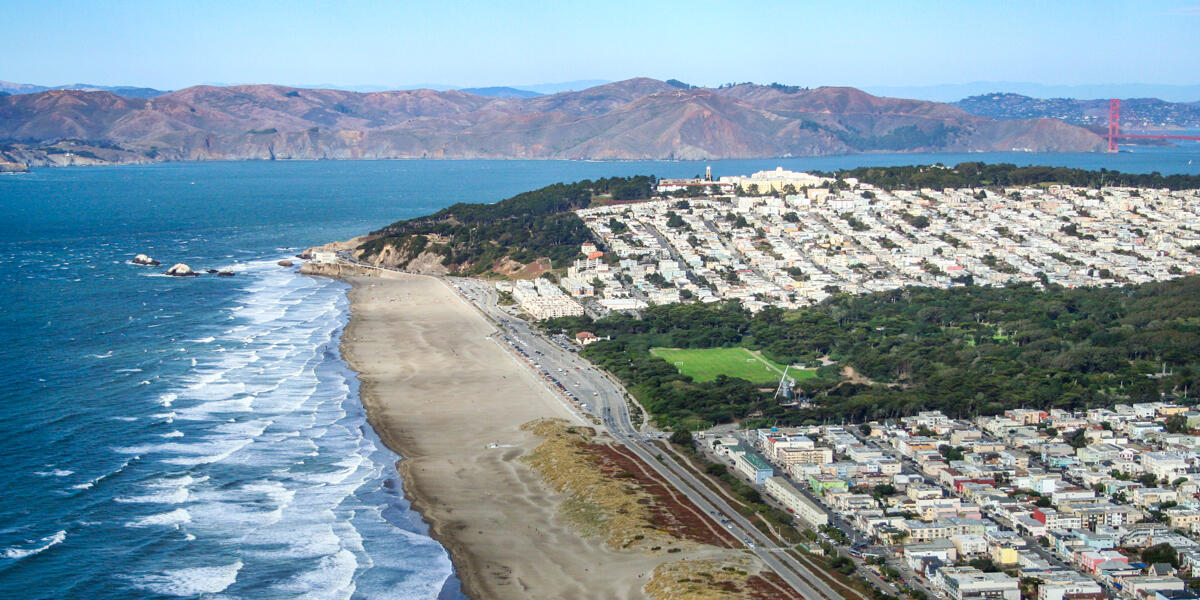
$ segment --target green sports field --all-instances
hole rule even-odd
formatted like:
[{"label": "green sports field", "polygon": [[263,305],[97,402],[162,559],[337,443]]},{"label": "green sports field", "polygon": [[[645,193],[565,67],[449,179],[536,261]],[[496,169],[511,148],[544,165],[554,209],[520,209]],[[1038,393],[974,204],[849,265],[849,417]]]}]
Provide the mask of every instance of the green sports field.
[{"label": "green sports field", "polygon": [[[651,353],[673,364],[682,374],[687,375],[699,382],[711,381],[721,374],[731,377],[741,378],[754,383],[777,383],[785,367],[743,348],[682,349],[652,348]],[[814,376],[814,370],[791,368],[788,372],[789,377],[799,380]]]}]

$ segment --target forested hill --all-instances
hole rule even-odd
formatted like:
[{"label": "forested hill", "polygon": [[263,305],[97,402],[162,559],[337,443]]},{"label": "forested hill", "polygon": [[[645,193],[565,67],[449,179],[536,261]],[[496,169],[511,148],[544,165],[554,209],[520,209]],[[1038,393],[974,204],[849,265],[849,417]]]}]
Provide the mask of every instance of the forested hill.
[{"label": "forested hill", "polygon": [[1060,184],[1081,187],[1097,188],[1103,186],[1163,188],[1175,190],[1200,188],[1200,176],[1176,174],[1164,176],[1156,172],[1148,174],[1132,174],[1106,170],[1088,170],[1060,167],[1038,166],[1019,166],[1008,163],[963,162],[951,167],[936,165],[922,165],[883,167],[864,167],[819,174],[831,177],[852,178],[886,189],[921,189],[1013,187],[1048,184]]},{"label": "forested hill", "polygon": [[618,201],[650,198],[655,180],[647,175],[586,180],[568,184],[558,183],[518,195],[494,204],[476,204],[458,203],[428,216],[398,222],[372,233],[377,237],[359,247],[359,258],[373,263],[405,269],[419,262],[428,267],[431,258],[447,272],[466,274],[481,274],[498,267],[501,262],[512,267],[524,267],[542,258],[558,267],[580,254],[580,245],[591,239],[588,229],[572,210],[588,206],[597,198]]},{"label": "forested hill", "polygon": [[[1200,370],[1200,277],[1112,288],[1008,287],[906,288],[860,296],[839,295],[813,307],[789,311],[771,308],[753,315],[735,304],[683,304],[650,308],[641,319],[618,315],[594,322],[583,317],[548,321],[549,329],[586,330],[614,339],[589,345],[584,354],[624,380],[629,388],[664,424],[698,427],[760,415],[753,423],[809,423],[890,418],[935,408],[959,417],[998,413],[1016,407],[1072,409],[1158,399],[1162,393],[1188,402]],[[699,348],[737,345],[757,349],[781,363],[816,363],[822,358],[835,362],[818,370],[818,377],[799,381],[804,394],[812,399],[816,408],[799,410],[777,406],[771,391],[732,378],[701,384],[679,374],[673,365],[648,353],[651,347]]]}]

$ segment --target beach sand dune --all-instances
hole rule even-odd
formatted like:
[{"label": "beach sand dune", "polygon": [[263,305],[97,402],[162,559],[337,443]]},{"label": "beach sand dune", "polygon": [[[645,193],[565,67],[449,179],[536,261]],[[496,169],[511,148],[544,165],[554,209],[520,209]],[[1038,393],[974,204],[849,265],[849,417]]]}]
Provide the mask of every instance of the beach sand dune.
[{"label": "beach sand dune", "polygon": [[350,278],[351,319],[343,338],[343,353],[350,366],[360,374],[361,394],[371,422],[386,444],[405,457],[400,464],[406,495],[431,526],[432,535],[449,550],[466,593],[472,598],[646,598],[642,588],[663,558],[635,552],[617,552],[604,548],[601,539],[582,538],[557,517],[559,505],[566,497],[548,488],[535,471],[518,459],[543,441],[520,426],[537,418],[554,417],[581,423],[551,392],[490,337],[495,328],[439,279],[390,273],[382,277]]}]

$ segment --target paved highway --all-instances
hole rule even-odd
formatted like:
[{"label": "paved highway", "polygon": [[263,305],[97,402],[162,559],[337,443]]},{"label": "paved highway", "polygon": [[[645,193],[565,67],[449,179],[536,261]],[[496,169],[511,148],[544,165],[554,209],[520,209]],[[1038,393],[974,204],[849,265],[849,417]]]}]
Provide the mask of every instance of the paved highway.
[{"label": "paved highway", "polygon": [[725,527],[760,559],[805,598],[839,600],[843,597],[797,559],[774,546],[774,542],[755,527],[720,496],[698,480],[693,474],[649,442],[664,435],[645,426],[641,432],[630,421],[629,406],[623,388],[605,373],[593,367],[573,351],[568,341],[558,336],[548,339],[526,322],[517,318],[498,305],[498,295],[489,283],[473,279],[448,278],[450,285],[498,326],[502,343],[511,348],[516,357],[547,379],[547,384],[569,399],[572,393],[591,415],[595,416],[614,439],[627,447],[721,526]]}]

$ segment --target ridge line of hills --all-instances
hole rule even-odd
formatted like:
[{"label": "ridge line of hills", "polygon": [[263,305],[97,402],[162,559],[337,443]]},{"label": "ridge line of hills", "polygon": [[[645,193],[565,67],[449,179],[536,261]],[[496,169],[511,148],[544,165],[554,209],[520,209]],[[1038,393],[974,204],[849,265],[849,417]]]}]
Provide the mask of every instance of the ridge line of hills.
[{"label": "ridge line of hills", "polygon": [[1088,130],[1051,119],[997,120],[970,114],[950,104],[873,96],[852,87],[801,88],[742,84],[718,88],[688,87],[643,77],[575,91],[525,98],[481,96],[461,91],[408,90],[364,93],[267,85],[196,86],[148,98],[127,98],[103,91],[56,90],[0,97],[0,159],[30,166],[191,160],[453,158],[550,159],[703,159],[811,156],[862,152],[1089,151],[1102,149],[1102,139]]}]

